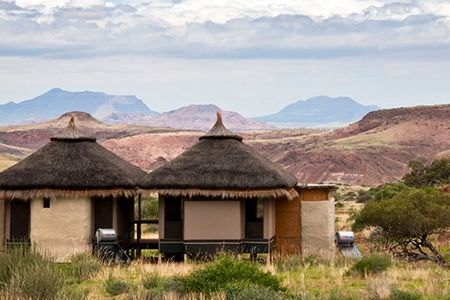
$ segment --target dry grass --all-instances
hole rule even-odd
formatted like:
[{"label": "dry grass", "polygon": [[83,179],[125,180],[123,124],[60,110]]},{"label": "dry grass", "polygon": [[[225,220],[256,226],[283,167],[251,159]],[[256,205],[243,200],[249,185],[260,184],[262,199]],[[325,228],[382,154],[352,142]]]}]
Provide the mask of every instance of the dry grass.
[{"label": "dry grass", "polygon": [[[450,269],[443,269],[430,263],[412,264],[401,262],[397,262],[385,272],[377,275],[361,276],[346,274],[355,262],[339,258],[332,263],[318,259],[292,258],[298,264],[291,264],[289,268],[282,272],[277,263],[260,265],[264,271],[270,272],[281,278],[283,285],[294,299],[389,299],[393,290],[399,290],[411,293],[419,294],[425,299],[450,299]],[[169,262],[157,264],[150,264],[143,261],[136,261],[127,266],[104,265],[98,273],[84,280],[77,281],[66,280],[66,293],[62,294],[61,299],[106,299],[110,298],[105,289],[105,283],[111,278],[127,283],[130,288],[130,293],[117,296],[113,299],[150,299],[143,285],[143,279],[155,275],[162,280],[166,281],[173,277],[186,275],[204,265],[200,263],[181,263]],[[197,294],[182,295],[168,291],[161,296],[166,300],[179,299],[212,299],[221,300],[226,298],[223,294],[215,294],[212,298],[205,295]],[[7,291],[0,295],[0,299],[14,299]]]},{"label": "dry grass", "polygon": [[341,298],[361,299],[389,299],[391,293],[394,288],[423,295],[425,299],[448,299],[450,296],[450,270],[445,270],[430,264],[420,265],[413,265],[402,263],[397,263],[387,271],[379,275],[373,275],[364,277],[364,278],[346,275],[346,271],[350,268],[352,262],[348,261],[333,265],[323,265],[307,266],[284,274],[280,274],[284,279],[284,283],[287,288],[296,295],[301,296],[307,299],[327,299],[338,290]]}]

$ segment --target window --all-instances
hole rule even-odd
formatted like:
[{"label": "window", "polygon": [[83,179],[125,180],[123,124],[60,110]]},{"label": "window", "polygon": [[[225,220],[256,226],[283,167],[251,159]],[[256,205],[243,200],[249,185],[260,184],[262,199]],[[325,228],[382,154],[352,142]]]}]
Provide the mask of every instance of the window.
[{"label": "window", "polygon": [[43,198],[43,208],[50,208],[50,198]]},{"label": "window", "polygon": [[263,199],[247,199],[245,202],[245,239],[263,239],[264,219],[264,208]]},{"label": "window", "polygon": [[264,210],[263,199],[248,199],[246,202],[246,207],[245,211],[246,217],[246,221],[255,222],[262,222],[263,220],[264,214]]}]

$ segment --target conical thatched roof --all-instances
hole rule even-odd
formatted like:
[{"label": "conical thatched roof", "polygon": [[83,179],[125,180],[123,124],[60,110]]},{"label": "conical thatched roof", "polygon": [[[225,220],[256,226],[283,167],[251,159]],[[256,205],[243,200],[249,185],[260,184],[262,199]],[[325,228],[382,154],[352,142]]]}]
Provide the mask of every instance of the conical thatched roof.
[{"label": "conical thatched roof", "polygon": [[178,157],[147,175],[140,186],[145,189],[156,189],[161,194],[173,196],[185,196],[189,197],[200,196],[230,198],[270,197],[274,198],[281,197],[293,198],[297,195],[294,188],[297,183],[297,179],[286,172],[280,167],[259,154],[249,146],[242,142],[242,137],[231,132],[223,125],[221,116],[218,112],[218,119],[213,128],[205,135],[201,137],[199,142]]},{"label": "conical thatched roof", "polygon": [[42,148],[15,165],[0,173],[0,198],[66,197],[121,195],[133,195],[139,182],[145,174],[141,169],[127,162],[97,143],[96,139],[82,135],[75,126],[74,118],[72,117],[67,128],[60,134],[52,138],[50,142]]}]

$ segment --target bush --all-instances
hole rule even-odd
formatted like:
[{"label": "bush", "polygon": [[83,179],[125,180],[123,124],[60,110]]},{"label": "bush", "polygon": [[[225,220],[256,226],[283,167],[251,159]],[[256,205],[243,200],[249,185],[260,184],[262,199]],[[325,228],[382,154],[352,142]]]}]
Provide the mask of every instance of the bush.
[{"label": "bush", "polygon": [[410,187],[403,183],[388,183],[377,187],[372,188],[365,192],[359,193],[356,199],[358,203],[366,203],[370,201],[379,201],[385,199],[389,199],[404,191],[410,190]]},{"label": "bush", "polygon": [[349,295],[346,295],[339,290],[340,289],[335,288],[330,291],[330,296],[329,294],[328,300],[347,300],[360,299]]},{"label": "bush", "polygon": [[109,278],[105,283],[105,289],[108,294],[112,296],[115,296],[123,294],[129,291],[131,286],[127,283],[123,281],[111,278]]},{"label": "bush", "polygon": [[281,300],[286,298],[282,293],[278,292],[266,287],[257,286],[253,285],[247,285],[231,285],[227,286],[225,292],[227,300],[245,300],[249,299],[256,300]]},{"label": "bush", "polygon": [[420,294],[404,291],[402,291],[398,289],[394,289],[391,293],[390,300],[418,300],[422,299],[422,296]]},{"label": "bush", "polygon": [[149,290],[158,288],[162,286],[162,280],[159,276],[159,275],[155,273],[151,273],[146,277],[142,279],[142,283],[144,287],[144,288]]},{"label": "bush", "polygon": [[179,293],[183,291],[184,289],[184,278],[180,276],[173,276],[163,280],[162,285],[162,289],[163,291]]},{"label": "bush", "polygon": [[236,260],[228,256],[224,256],[201,269],[197,270],[182,278],[182,284],[183,292],[192,293],[202,293],[209,294],[226,290],[228,286],[251,284],[255,286],[267,288],[274,291],[282,291],[281,283],[280,279],[269,273],[262,271],[258,265],[247,261]]},{"label": "bush", "polygon": [[370,256],[364,257],[359,261],[352,266],[350,270],[351,273],[356,273],[363,276],[365,275],[374,274],[380,273],[387,270],[391,266],[391,262],[390,258],[385,256],[374,255]]},{"label": "bush", "polygon": [[92,277],[97,274],[100,270],[102,266],[101,262],[94,256],[86,254],[79,254],[72,257],[70,265],[70,275],[75,277],[81,280],[84,280]]}]

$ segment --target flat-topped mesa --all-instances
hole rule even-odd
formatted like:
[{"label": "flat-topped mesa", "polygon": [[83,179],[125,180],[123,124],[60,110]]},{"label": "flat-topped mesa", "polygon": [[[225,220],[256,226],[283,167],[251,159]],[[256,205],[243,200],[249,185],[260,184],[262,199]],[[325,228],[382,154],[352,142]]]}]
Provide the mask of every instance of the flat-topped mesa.
[{"label": "flat-topped mesa", "polygon": [[64,129],[58,134],[51,138],[51,141],[62,141],[69,142],[84,141],[95,142],[96,138],[86,136],[82,134],[76,126],[75,124],[75,120],[74,116],[72,116],[69,121],[68,126]]},{"label": "flat-topped mesa", "polygon": [[199,138],[200,140],[205,139],[234,139],[242,142],[243,138],[242,137],[234,133],[227,129],[223,123],[222,116],[220,112],[217,112],[217,120],[213,127],[203,136]]}]

